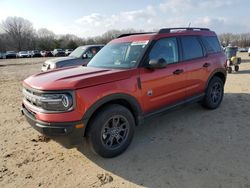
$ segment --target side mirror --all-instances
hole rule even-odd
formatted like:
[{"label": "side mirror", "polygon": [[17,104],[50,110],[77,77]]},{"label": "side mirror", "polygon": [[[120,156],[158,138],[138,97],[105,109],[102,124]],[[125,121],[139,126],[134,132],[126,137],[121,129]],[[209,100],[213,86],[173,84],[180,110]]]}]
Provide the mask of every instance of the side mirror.
[{"label": "side mirror", "polygon": [[83,59],[87,59],[88,57],[88,55],[87,54],[83,54],[82,57]]},{"label": "side mirror", "polygon": [[167,63],[165,59],[161,58],[159,59],[151,59],[149,62],[149,64],[148,68],[158,69],[165,68],[167,65]]}]

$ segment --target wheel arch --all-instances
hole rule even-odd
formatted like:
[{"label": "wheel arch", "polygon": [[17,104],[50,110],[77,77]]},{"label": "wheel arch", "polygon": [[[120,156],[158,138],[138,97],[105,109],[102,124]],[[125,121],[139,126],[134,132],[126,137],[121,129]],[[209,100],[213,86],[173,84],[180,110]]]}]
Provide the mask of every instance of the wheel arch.
[{"label": "wheel arch", "polygon": [[217,70],[213,71],[209,77],[209,78],[206,84],[206,89],[208,87],[209,83],[213,77],[217,76],[217,77],[221,78],[221,79],[223,82],[224,85],[226,81],[226,78],[227,74],[225,69],[215,69]]},{"label": "wheel arch", "polygon": [[95,113],[97,113],[104,107],[110,104],[119,104],[123,106],[124,106],[130,110],[135,119],[136,126],[137,125],[141,124],[143,118],[142,117],[142,110],[140,105],[136,98],[132,96],[127,94],[120,93],[118,94],[112,94],[104,97],[95,102],[85,113],[83,117],[83,122],[85,126],[86,126],[84,136],[88,130],[89,126],[88,126],[91,121],[94,117]]}]

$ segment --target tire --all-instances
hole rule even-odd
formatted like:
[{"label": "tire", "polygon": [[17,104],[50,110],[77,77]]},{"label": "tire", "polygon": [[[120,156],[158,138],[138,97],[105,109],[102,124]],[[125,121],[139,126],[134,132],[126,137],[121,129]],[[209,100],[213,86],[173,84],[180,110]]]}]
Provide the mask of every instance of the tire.
[{"label": "tire", "polygon": [[228,73],[232,73],[232,67],[228,67]]},{"label": "tire", "polygon": [[239,70],[239,66],[237,64],[234,68],[237,73]]},{"label": "tire", "polygon": [[135,121],[133,115],[128,109],[123,106],[117,104],[113,104],[105,107],[99,111],[94,118],[90,123],[88,132],[87,133],[87,139],[93,151],[105,158],[109,158],[117,156],[122,153],[127,149],[131,142],[134,134]]},{"label": "tire", "polygon": [[215,76],[210,81],[206,90],[205,96],[202,103],[202,106],[208,109],[215,109],[219,107],[223,99],[224,91],[224,86],[223,82],[219,77]]}]

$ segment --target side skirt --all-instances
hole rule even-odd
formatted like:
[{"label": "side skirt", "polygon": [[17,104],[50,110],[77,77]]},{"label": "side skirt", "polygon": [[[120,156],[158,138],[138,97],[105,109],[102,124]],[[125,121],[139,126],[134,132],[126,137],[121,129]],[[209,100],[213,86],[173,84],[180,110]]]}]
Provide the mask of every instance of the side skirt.
[{"label": "side skirt", "polygon": [[181,101],[172,105],[168,106],[152,112],[145,114],[144,114],[142,119],[144,120],[144,119],[153,117],[165,114],[166,113],[169,111],[181,106],[194,103],[199,102],[204,98],[205,94],[203,93],[199,95],[197,95],[195,96],[190,98],[183,101]]}]

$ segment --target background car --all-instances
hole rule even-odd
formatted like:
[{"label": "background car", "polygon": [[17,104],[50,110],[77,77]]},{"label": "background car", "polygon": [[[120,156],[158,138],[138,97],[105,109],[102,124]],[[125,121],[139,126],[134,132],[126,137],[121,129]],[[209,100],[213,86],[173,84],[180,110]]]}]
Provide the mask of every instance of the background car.
[{"label": "background car", "polygon": [[27,51],[28,57],[32,57],[32,51]]},{"label": "background car", "polygon": [[53,55],[56,57],[65,56],[65,51],[62,49],[54,49],[53,51]]},{"label": "background car", "polygon": [[248,52],[248,48],[238,48],[238,52]]},{"label": "background car", "polygon": [[16,58],[17,57],[17,53],[14,51],[6,51],[6,55],[5,53],[6,59],[11,58]]},{"label": "background car", "polygon": [[71,66],[88,65],[86,64],[93,58],[96,53],[97,55],[98,51],[105,45],[100,44],[98,45],[91,45],[81,46],[75,49],[69,56],[57,58],[46,60],[42,66],[42,71],[45,71],[53,69],[60,68],[64,67]]},{"label": "background car", "polygon": [[67,56],[71,54],[73,50],[74,49],[66,49],[65,52],[66,57]]},{"label": "background car", "polygon": [[17,55],[20,59],[21,58],[27,57],[26,58],[29,56],[27,51],[21,51],[20,52],[19,51]]},{"label": "background car", "polygon": [[6,57],[5,58],[5,53],[4,52],[0,52],[0,59],[5,59]]},{"label": "background car", "polygon": [[43,57],[53,57],[53,55],[51,51],[45,50],[40,52]]},{"label": "background car", "polygon": [[42,57],[40,51],[38,50],[33,50],[31,53],[31,57]]}]

